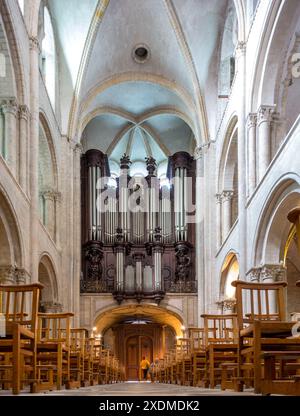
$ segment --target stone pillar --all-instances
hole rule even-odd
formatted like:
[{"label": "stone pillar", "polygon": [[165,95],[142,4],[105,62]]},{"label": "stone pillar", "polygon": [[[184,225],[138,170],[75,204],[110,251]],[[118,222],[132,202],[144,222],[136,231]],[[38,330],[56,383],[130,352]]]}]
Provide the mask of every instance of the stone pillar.
[{"label": "stone pillar", "polygon": [[239,94],[238,99],[238,157],[238,200],[239,242],[239,259],[240,275],[244,276],[246,272],[246,264],[247,256],[246,245],[247,233],[246,212],[245,208],[246,204],[246,115],[245,111],[246,95],[246,44],[240,41],[237,46],[236,51],[237,73],[237,78]]},{"label": "stone pillar", "polygon": [[17,105],[15,99],[7,99],[2,102],[2,111],[4,115],[4,144],[5,142],[4,151],[4,158],[6,159],[9,166],[14,177],[17,178],[17,165],[18,145],[16,137],[17,133],[17,124],[16,120],[17,110]]},{"label": "stone pillar", "polygon": [[271,131],[270,126],[274,110],[274,106],[261,105],[258,110],[257,122],[258,126],[258,147],[257,151],[258,157],[258,181],[261,181],[271,161]]},{"label": "stone pillar", "polygon": [[38,282],[38,260],[39,256],[38,249],[38,237],[39,215],[39,200],[38,177],[39,147],[39,43],[37,37],[31,37],[30,40],[30,111],[31,115],[30,124],[30,188],[31,208],[30,212],[31,216],[31,224],[30,228],[31,232],[31,274],[32,282]]},{"label": "stone pillar", "polygon": [[28,128],[29,110],[27,106],[21,105],[19,108],[19,182],[21,187],[26,194],[28,191],[28,179],[27,181],[28,173]]},{"label": "stone pillar", "polygon": [[216,240],[217,250],[219,249],[222,243],[222,231],[221,227],[222,223],[221,219],[222,213],[222,195],[220,194],[216,194]]},{"label": "stone pillar", "polygon": [[247,122],[248,132],[248,195],[251,196],[256,186],[256,133],[257,115],[254,113],[249,113]]},{"label": "stone pillar", "polygon": [[[81,262],[81,198],[80,165],[80,160],[82,152],[82,147],[80,143],[75,143],[72,154],[73,160],[73,224],[70,225],[73,226],[73,237],[74,241],[73,252],[73,278],[74,284],[73,295],[74,299],[73,299],[74,325],[79,325],[80,319],[80,284]],[[58,235],[58,242],[59,240],[59,233]],[[61,216],[58,217],[58,221]],[[59,226],[59,222],[57,225]],[[57,206],[58,209],[58,203]]]},{"label": "stone pillar", "polygon": [[61,212],[62,194],[59,192],[54,192],[54,240],[58,248],[60,248],[60,238],[61,220]]},{"label": "stone pillar", "polygon": [[205,215],[207,212],[205,205],[206,201],[202,199],[205,194],[204,170],[206,154],[206,148],[199,146],[194,150],[194,158],[196,161],[196,179],[195,188],[196,196],[195,194],[196,206],[196,222],[195,226],[196,236],[195,246],[196,254],[196,278],[198,286],[198,313],[196,325],[200,325],[200,317],[205,311],[205,304],[206,300],[205,291],[205,266],[204,262],[205,254],[205,249],[207,249],[204,232],[205,223],[204,222]]},{"label": "stone pillar", "polygon": [[234,192],[232,191],[226,190],[222,192],[222,211],[223,215],[222,216],[222,221],[223,226],[222,229],[222,235],[223,241],[225,240],[231,228],[232,214],[232,200]]}]

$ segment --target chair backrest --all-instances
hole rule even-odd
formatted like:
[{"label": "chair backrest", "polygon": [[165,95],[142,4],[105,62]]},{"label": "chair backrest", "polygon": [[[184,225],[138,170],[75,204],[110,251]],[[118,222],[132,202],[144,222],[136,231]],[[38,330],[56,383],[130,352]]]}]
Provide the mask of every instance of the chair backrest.
[{"label": "chair backrest", "polygon": [[216,314],[204,314],[200,316],[204,319],[204,342],[207,347],[211,343],[218,343],[227,344],[236,343],[238,339],[238,335],[237,314],[226,314],[222,315]]},{"label": "chair backrest", "polygon": [[71,318],[75,315],[72,313],[38,313],[38,342],[64,342],[66,346],[70,346],[70,340]]},{"label": "chair backrest", "polygon": [[190,353],[191,347],[191,342],[189,338],[179,338],[177,341],[177,355],[178,353],[181,357],[186,355]]},{"label": "chair backrest", "polygon": [[284,291],[287,284],[286,282],[262,283],[252,283],[238,280],[231,283],[236,289],[236,304],[239,329],[241,329],[256,320],[271,321],[283,321],[286,319],[284,295]]},{"label": "chair backrest", "polygon": [[70,351],[73,353],[80,353],[84,356],[85,346],[85,341],[87,334],[87,330],[84,328],[71,328],[70,333]]},{"label": "chair backrest", "polygon": [[200,328],[195,327],[191,328],[188,328],[188,335],[190,340],[190,344],[191,352],[199,351],[203,350],[205,346],[204,341],[204,328]]},{"label": "chair backrest", "polygon": [[34,333],[36,333],[38,321],[38,310],[41,290],[44,286],[38,283],[33,284],[23,285],[0,285],[0,313],[4,316],[6,321],[15,322],[25,326]]}]

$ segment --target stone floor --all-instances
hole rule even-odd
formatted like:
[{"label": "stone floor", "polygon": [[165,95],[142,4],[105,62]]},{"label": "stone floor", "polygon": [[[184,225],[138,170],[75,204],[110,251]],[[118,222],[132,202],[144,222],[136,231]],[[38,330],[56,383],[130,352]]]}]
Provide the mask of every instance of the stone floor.
[{"label": "stone floor", "polygon": [[[65,390],[39,393],[34,395],[37,396],[51,395],[60,396],[145,396],[143,397],[152,396],[232,396],[253,396],[254,394],[252,390],[246,391],[242,393],[238,393],[231,391],[222,391],[219,389],[210,389],[164,384],[145,382],[126,382],[124,383],[120,383],[105,385],[100,385],[72,390]],[[0,391],[0,395],[10,395],[10,392],[6,391]],[[30,393],[25,392],[20,395],[29,395]]]}]

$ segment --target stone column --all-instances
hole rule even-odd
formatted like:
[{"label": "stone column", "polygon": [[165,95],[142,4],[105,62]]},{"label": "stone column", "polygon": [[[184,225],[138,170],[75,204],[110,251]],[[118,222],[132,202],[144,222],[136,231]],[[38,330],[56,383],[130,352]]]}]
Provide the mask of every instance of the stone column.
[{"label": "stone column", "polygon": [[248,121],[247,125],[248,129],[248,195],[251,196],[256,186],[256,133],[257,115],[254,113],[249,113],[247,121]]},{"label": "stone column", "polygon": [[232,214],[232,200],[234,192],[231,190],[226,190],[222,192],[222,214],[223,212],[222,218],[222,222],[223,226],[222,235],[223,241],[225,240],[231,228]]},{"label": "stone column", "polygon": [[222,221],[221,222],[222,210],[222,196],[223,195],[219,194],[214,195],[216,196],[216,240],[217,250],[219,249],[222,243],[222,231],[221,227]]},{"label": "stone column", "polygon": [[17,133],[17,124],[16,120],[17,110],[17,105],[15,99],[7,99],[2,102],[2,111],[4,115],[4,158],[6,159],[9,166],[14,177],[17,178],[17,165],[18,145],[16,137]]},{"label": "stone column", "polygon": [[80,143],[75,143],[73,150],[73,219],[73,237],[74,241],[73,250],[73,268],[74,290],[73,294],[74,298],[73,303],[73,311],[75,315],[74,320],[74,325],[79,325],[80,315],[80,284],[81,262],[81,193],[80,170],[80,160],[82,152],[82,147]]},{"label": "stone column", "polygon": [[59,192],[54,192],[54,240],[58,248],[60,248],[60,238],[61,220],[61,212],[62,194]]},{"label": "stone column", "polygon": [[196,196],[195,194],[196,206],[196,222],[195,226],[196,234],[195,248],[196,252],[196,278],[198,286],[198,313],[196,325],[200,325],[200,317],[205,311],[205,304],[206,300],[205,291],[205,266],[204,262],[205,254],[205,249],[207,249],[204,232],[205,228],[205,224],[204,219],[207,212],[205,205],[205,201],[202,199],[205,194],[204,169],[206,154],[206,148],[199,146],[194,150],[194,158],[196,161],[196,181],[195,188]]},{"label": "stone column", "polygon": [[261,181],[271,161],[271,131],[270,126],[274,110],[274,106],[261,105],[258,110],[257,122],[258,126],[258,147],[257,151],[258,157],[258,181]]},{"label": "stone column", "polygon": [[238,99],[238,179],[239,177],[238,186],[238,200],[239,242],[239,259],[240,275],[244,276],[246,272],[247,251],[246,250],[247,227],[246,218],[246,208],[245,210],[246,202],[246,115],[245,111],[246,93],[246,44],[240,41],[237,46],[236,51],[237,73],[237,78],[239,94]]},{"label": "stone column", "polygon": [[31,115],[30,124],[30,177],[31,219],[31,274],[32,282],[38,282],[38,259],[39,255],[38,250],[38,234],[39,212],[39,201],[38,178],[39,146],[39,43],[37,37],[31,37],[30,40],[30,111]]},{"label": "stone column", "polygon": [[19,108],[19,182],[21,187],[26,194],[28,191],[28,182],[27,178],[28,174],[28,128],[29,110],[26,105],[21,105]]}]

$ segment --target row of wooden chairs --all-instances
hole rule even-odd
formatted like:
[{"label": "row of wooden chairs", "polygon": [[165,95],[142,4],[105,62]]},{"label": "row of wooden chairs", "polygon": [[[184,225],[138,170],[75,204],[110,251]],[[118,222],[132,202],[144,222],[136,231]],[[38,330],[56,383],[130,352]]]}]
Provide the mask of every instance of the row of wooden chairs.
[{"label": "row of wooden chairs", "polygon": [[159,382],[168,383],[173,383],[214,388],[218,384],[224,389],[233,389],[240,392],[246,387],[253,388],[255,393],[270,394],[287,394],[300,395],[300,335],[297,330],[300,324],[286,320],[285,289],[287,282],[263,283],[255,283],[236,281],[232,283],[236,290],[236,314],[228,315],[202,315],[204,324],[203,328],[189,328],[187,339],[179,339],[174,349],[168,352],[156,367],[156,378]]},{"label": "row of wooden chairs", "polygon": [[97,340],[88,336],[88,332],[82,328],[71,328],[72,313],[38,313],[40,294],[43,286],[39,284],[29,285],[0,285],[0,386],[4,389],[12,389],[13,394],[19,394],[22,388],[28,385],[31,392],[67,388],[78,388],[82,386],[124,381],[124,370],[115,356]]}]

